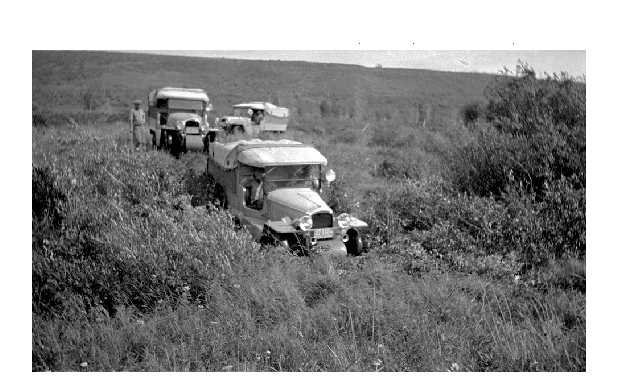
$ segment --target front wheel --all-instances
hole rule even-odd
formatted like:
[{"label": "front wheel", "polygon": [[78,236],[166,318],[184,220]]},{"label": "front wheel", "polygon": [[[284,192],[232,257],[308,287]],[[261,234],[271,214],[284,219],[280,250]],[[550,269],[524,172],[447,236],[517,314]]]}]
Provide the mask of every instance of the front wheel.
[{"label": "front wheel", "polygon": [[166,139],[165,133],[166,132],[162,131],[160,133],[160,142],[158,147],[157,145],[157,150],[160,151],[163,149],[165,149]]},{"label": "front wheel", "polygon": [[363,242],[361,236],[356,229],[349,229],[347,232],[348,237],[349,237],[347,242],[345,242],[346,249],[348,254],[355,256],[357,256],[362,253],[363,249]]},{"label": "front wheel", "polygon": [[172,139],[169,146],[170,146],[170,153],[178,159],[183,150],[183,147],[179,133],[173,132],[171,136],[173,138]]}]

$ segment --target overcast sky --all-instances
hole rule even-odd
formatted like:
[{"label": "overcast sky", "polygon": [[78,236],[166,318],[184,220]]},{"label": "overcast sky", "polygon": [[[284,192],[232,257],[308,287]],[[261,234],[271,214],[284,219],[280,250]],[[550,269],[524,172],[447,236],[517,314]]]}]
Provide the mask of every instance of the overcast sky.
[{"label": "overcast sky", "polygon": [[206,57],[219,57],[245,59],[257,59],[264,60],[273,59],[330,63],[354,64],[372,67],[379,64],[386,68],[409,68],[454,71],[496,73],[505,67],[514,70],[518,60],[529,63],[539,73],[559,73],[564,71],[574,76],[586,75],[586,50],[530,50],[526,51],[508,50],[329,50],[213,50],[198,50],[194,51],[184,50],[175,51],[165,50],[149,50],[144,52],[172,55],[180,55]]}]

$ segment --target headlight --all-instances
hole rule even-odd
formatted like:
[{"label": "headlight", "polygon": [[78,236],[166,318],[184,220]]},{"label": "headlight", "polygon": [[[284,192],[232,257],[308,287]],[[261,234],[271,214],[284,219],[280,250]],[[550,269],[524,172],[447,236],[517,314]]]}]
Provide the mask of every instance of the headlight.
[{"label": "headlight", "polygon": [[305,231],[306,230],[311,229],[313,224],[312,219],[310,216],[307,215],[300,218],[299,225],[300,229]]},{"label": "headlight", "polygon": [[337,218],[337,219],[338,224],[341,228],[348,227],[351,221],[351,217],[346,213],[341,213]]},{"label": "headlight", "polygon": [[178,123],[177,121],[176,127],[178,130],[182,130],[183,128],[183,122],[179,121]]},{"label": "headlight", "polygon": [[334,181],[336,177],[335,172],[331,169],[329,169],[325,174],[325,180],[328,182],[332,182]]}]

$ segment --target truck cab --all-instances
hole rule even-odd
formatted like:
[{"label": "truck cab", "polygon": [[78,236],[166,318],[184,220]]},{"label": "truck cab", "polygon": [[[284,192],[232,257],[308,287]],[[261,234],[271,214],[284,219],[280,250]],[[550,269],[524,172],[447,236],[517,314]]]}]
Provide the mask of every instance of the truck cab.
[{"label": "truck cab", "polygon": [[199,151],[207,151],[210,143],[214,141],[218,129],[209,127],[207,120],[207,113],[213,108],[205,91],[201,89],[196,89],[165,87],[150,91],[148,98],[148,105],[147,124],[153,140],[153,145],[160,149],[164,148],[176,154],[190,150]]},{"label": "truck cab", "polygon": [[321,197],[322,188],[336,177],[334,172],[326,169],[327,159],[312,146],[288,140],[268,141],[253,139],[227,143],[214,142],[209,150],[208,171],[220,185],[222,196],[219,200],[236,218],[240,227],[245,227],[256,241],[278,244],[299,252],[326,251],[340,255],[359,255],[364,247],[359,229],[367,227],[366,223],[346,213],[336,216]]},{"label": "truck cab", "polygon": [[279,107],[267,102],[251,102],[234,105],[232,115],[220,118],[216,118],[216,125],[231,134],[236,132],[243,133],[253,136],[261,132],[266,132],[285,133],[289,120],[289,110],[283,107]]}]

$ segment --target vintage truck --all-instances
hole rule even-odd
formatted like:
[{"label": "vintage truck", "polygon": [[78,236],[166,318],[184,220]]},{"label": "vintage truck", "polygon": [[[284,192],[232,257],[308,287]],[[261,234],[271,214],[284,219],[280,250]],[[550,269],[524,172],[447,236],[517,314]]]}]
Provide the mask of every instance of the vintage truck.
[{"label": "vintage truck", "polygon": [[147,124],[152,137],[153,146],[159,149],[166,149],[176,156],[189,150],[200,151],[206,151],[210,143],[214,141],[218,129],[209,127],[207,120],[207,113],[213,108],[205,91],[201,89],[196,89],[165,87],[150,91],[148,98],[148,105]]},{"label": "vintage truck", "polygon": [[228,133],[244,133],[252,136],[262,132],[266,132],[285,133],[289,120],[289,110],[283,107],[279,107],[267,102],[251,102],[234,105],[232,115],[220,118],[216,118],[216,125]]},{"label": "vintage truck", "polygon": [[277,244],[300,253],[327,251],[339,255],[359,255],[363,249],[361,229],[367,227],[366,223],[346,213],[336,216],[320,196],[323,186],[336,179],[333,170],[326,170],[327,159],[312,146],[288,140],[265,140],[253,139],[227,143],[214,142],[210,147],[207,169],[218,184],[221,198],[217,198],[218,202],[234,216],[238,227],[247,229],[256,241]]}]

